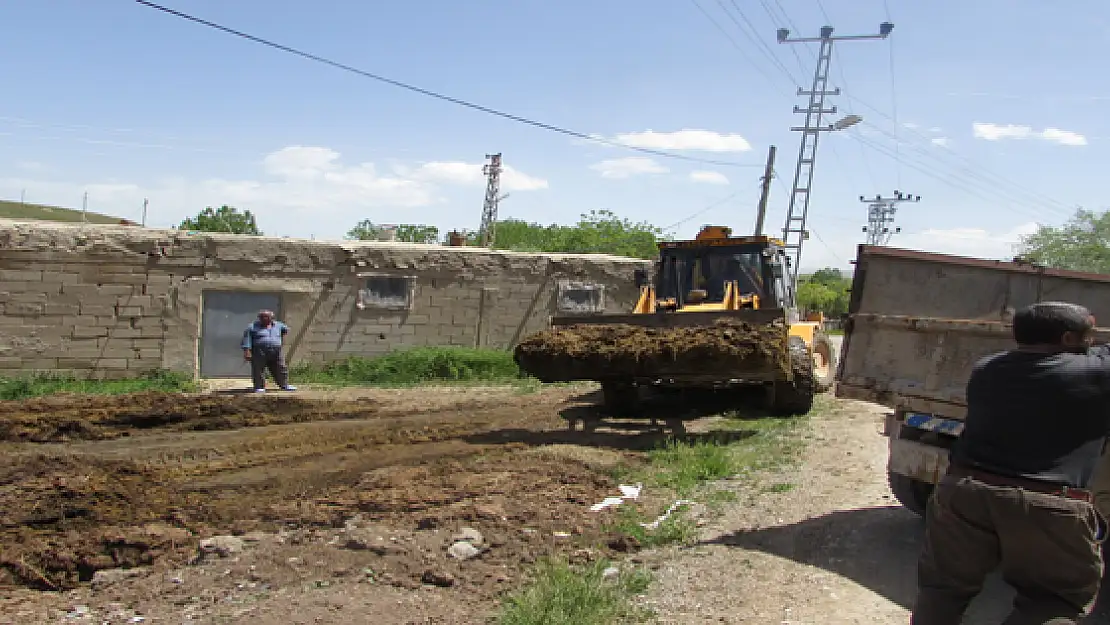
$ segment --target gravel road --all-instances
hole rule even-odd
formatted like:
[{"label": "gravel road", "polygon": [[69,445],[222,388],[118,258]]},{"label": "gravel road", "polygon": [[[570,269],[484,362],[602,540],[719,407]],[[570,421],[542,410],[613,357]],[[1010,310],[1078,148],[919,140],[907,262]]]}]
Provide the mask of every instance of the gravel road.
[{"label": "gravel road", "polygon": [[[793,489],[758,487],[748,490],[724,517],[706,528],[698,545],[661,554],[662,567],[657,571],[657,581],[647,600],[665,623],[849,624],[907,623],[916,588],[916,563],[924,530],[923,520],[899,506],[888,490],[885,475],[887,445],[880,428],[885,409],[870,404],[835,400],[814,419],[808,458],[795,473],[769,477],[767,484],[789,482]],[[1002,621],[1009,609],[1013,591],[995,577],[973,605],[964,623],[971,625],[993,625]],[[1102,609],[1086,623],[1110,625],[1110,617]]]}]

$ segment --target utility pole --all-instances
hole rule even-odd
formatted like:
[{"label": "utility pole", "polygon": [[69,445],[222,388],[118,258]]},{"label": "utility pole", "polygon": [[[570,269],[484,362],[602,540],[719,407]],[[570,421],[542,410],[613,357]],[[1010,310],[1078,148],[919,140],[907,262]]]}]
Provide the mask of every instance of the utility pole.
[{"label": "utility pole", "polygon": [[762,179],[762,187],[760,199],[757,212],[757,218],[754,232],[755,236],[762,236],[772,178],[774,173],[774,162],[777,148],[773,145],[769,146],[766,165],[764,175]]},{"label": "utility pole", "polygon": [[144,228],[146,225],[147,216],[149,201],[148,199],[144,199],[142,213],[141,224]]},{"label": "utility pole", "polygon": [[863,227],[863,232],[867,233],[867,245],[882,246],[887,245],[893,235],[900,232],[900,227],[891,228],[894,221],[897,205],[903,202],[919,202],[921,198],[919,195],[905,194],[895,189],[893,197],[885,198],[879,195],[869,199],[859,195],[859,201],[868,204],[868,225]]},{"label": "utility pole", "polygon": [[493,247],[499,202],[503,198],[500,194],[500,175],[502,171],[502,153],[485,155],[489,162],[483,166],[483,172],[487,177],[487,186],[480,228],[479,245],[483,247]]},{"label": "utility pole", "polygon": [[82,210],[82,221],[87,224],[87,211],[88,195],[87,191],[83,193]]},{"label": "utility pole", "polygon": [[783,238],[788,262],[790,301],[793,302],[803,243],[809,234],[806,228],[817,146],[820,133],[843,130],[860,122],[861,118],[855,115],[850,115],[832,124],[823,124],[823,115],[836,115],[837,107],[825,108],[825,96],[841,94],[839,88],[827,90],[833,43],[837,41],[885,39],[893,29],[893,23],[884,22],[880,25],[878,34],[833,36],[834,29],[830,26],[821,27],[819,37],[799,38],[791,39],[789,29],[782,28],[777,31],[778,43],[820,43],[817,61],[810,91],[798,87],[797,96],[809,96],[808,106],[804,107],[794,106],[794,113],[806,115],[804,125],[790,129],[802,133],[797,163],[783,233]]}]

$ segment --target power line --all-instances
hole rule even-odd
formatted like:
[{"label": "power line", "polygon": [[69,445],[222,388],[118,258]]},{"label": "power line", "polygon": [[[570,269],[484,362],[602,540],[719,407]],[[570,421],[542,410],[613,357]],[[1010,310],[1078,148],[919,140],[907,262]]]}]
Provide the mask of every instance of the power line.
[{"label": "power line", "polygon": [[[1013,194],[1016,190],[1024,193],[1027,197],[1039,199],[1039,204],[1023,197],[1021,201],[1034,206],[1039,209],[1069,210],[1057,200],[1016,183],[1003,177],[959,154],[947,146],[933,144],[930,138],[913,129],[906,129],[919,140],[927,141],[931,147],[939,148],[943,152],[959,159],[966,164],[962,167],[967,175],[975,178],[989,186],[999,189],[999,193]],[[883,131],[886,135],[895,139],[895,151],[889,151],[879,150],[876,143],[868,141],[863,141],[853,133],[848,134],[860,142],[861,153],[869,176],[874,179],[863,147],[867,146],[895,160],[899,168],[903,165],[910,166],[905,163],[901,149],[902,138],[896,134]],[[839,68],[842,81],[845,85],[844,94],[848,99],[850,103],[860,105],[889,120],[894,121],[896,128],[903,130],[892,114],[880,110],[868,103],[851,95],[844,79],[843,68]],[[793,24],[779,0],[772,0],[782,13],[788,26]],[[968,182],[964,181],[961,189],[981,197],[985,197],[967,186]],[[946,178],[937,178],[955,189],[958,188]],[[786,77],[793,80],[793,76],[785,70]],[[779,70],[783,71],[780,62],[775,62]],[[911,167],[917,171],[922,171],[921,167]],[[998,197],[988,197],[990,201],[995,201]],[[892,80],[892,95],[896,93],[894,89]],[[885,7],[888,16],[889,18],[889,7]],[[933,173],[927,173],[932,177],[936,177]],[[847,108],[852,112],[852,107]],[[811,49],[810,54],[814,55]]]},{"label": "power line", "polygon": [[732,35],[708,12],[701,5],[697,0],[691,0],[692,4],[711,22],[744,58],[748,62],[749,66],[755,69],[766,78],[771,85],[778,90],[781,95],[788,96],[781,89],[772,76],[759,64],[752,62],[752,60]]},{"label": "power line", "polygon": [[615,147],[623,148],[660,157],[728,167],[761,167],[764,165],[755,163],[749,164],[700,158],[654,149],[630,145],[531,119],[429,90],[376,74],[237,30],[145,0],[133,0],[140,5],[262,45],[367,78],[429,97],[519,123],[559,134]]},{"label": "power line", "polygon": [[737,191],[704,207],[701,209],[666,227],[662,228],[663,231],[670,231],[687,222],[713,209],[738,196],[740,192]]}]

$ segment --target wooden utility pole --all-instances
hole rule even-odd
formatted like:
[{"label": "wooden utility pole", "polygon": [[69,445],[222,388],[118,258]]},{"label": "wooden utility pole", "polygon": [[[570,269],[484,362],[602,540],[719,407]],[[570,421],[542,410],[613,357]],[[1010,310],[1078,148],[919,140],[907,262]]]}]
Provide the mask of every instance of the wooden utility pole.
[{"label": "wooden utility pole", "polygon": [[774,174],[774,163],[776,152],[776,146],[772,145],[769,147],[767,160],[764,175],[762,179],[762,189],[757,213],[757,217],[754,234],[757,236],[762,236],[768,202],[771,183],[772,178]]}]

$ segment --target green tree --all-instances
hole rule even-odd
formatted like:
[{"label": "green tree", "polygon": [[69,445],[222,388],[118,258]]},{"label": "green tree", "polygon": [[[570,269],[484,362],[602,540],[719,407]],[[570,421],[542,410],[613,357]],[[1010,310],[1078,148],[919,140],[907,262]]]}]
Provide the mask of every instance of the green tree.
[{"label": "green tree", "polygon": [[223,205],[218,208],[207,207],[194,218],[187,218],[181,222],[179,229],[186,230],[209,232],[221,232],[237,234],[260,235],[262,234],[257,225],[255,217],[250,210],[241,211],[228,205]]},{"label": "green tree", "polygon": [[1110,274],[1110,212],[1097,213],[1080,208],[1074,216],[1061,226],[1040,226],[1036,232],[1023,238],[1018,247],[1020,256],[1029,261],[1055,268],[1106,274]]},{"label": "green tree", "polygon": [[849,300],[850,278],[844,276],[839,269],[831,268],[825,268],[808,275],[799,276],[799,282],[796,294],[798,306],[806,311],[821,312],[827,317],[838,317],[847,313]]},{"label": "green tree", "polygon": [[[576,253],[602,253],[637,258],[653,258],[657,256],[657,244],[663,237],[662,230],[645,222],[633,222],[607,210],[594,210],[581,216],[574,226],[555,225],[544,225],[513,219],[497,221],[493,248],[529,252]],[[468,237],[470,244],[477,245],[478,233],[471,233]]]},{"label": "green tree", "polygon": [[[396,226],[396,240],[406,242],[414,243],[433,244],[439,241],[439,228],[434,226],[415,224],[401,224]],[[367,218],[357,224],[347,232],[346,238],[350,240],[379,240],[386,228],[376,224]]]}]

